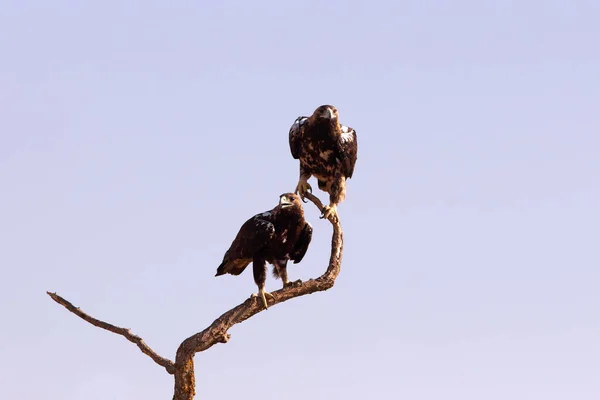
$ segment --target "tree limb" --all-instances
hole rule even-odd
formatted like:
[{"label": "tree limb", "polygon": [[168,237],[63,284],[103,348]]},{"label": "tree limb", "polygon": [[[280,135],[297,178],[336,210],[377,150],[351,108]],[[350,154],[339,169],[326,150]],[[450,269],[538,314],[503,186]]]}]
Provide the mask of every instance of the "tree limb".
[{"label": "tree limb", "polygon": [[[54,300],[76,315],[93,325],[123,336],[138,346],[143,353],[148,355],[158,364],[166,369],[169,374],[175,374],[175,383],[173,400],[192,400],[195,395],[195,382],[193,358],[196,353],[204,351],[218,343],[226,343],[230,338],[228,331],[233,325],[240,323],[260,312],[265,310],[259,298],[249,298],[241,304],[226,312],[218,318],[208,327],[202,331],[191,336],[183,341],[177,350],[175,363],[160,356],[149,347],[139,336],[131,334],[129,329],[121,328],[96,319],[83,312],[55,293],[47,292]],[[335,280],[339,274],[341,266],[343,245],[343,234],[339,220],[335,217],[329,220],[333,227],[333,231],[329,264],[324,274],[317,278],[313,279],[272,292],[274,299],[267,300],[270,307],[294,298],[330,289],[334,284]],[[319,210],[323,211],[323,204],[318,198],[310,193],[306,193],[305,197],[315,204]]]},{"label": "tree limb", "polygon": [[165,368],[169,374],[173,374],[175,370],[174,363],[170,360],[162,357],[154,351],[144,342],[142,338],[131,333],[130,329],[118,327],[90,316],[68,301],[55,293],[47,292],[47,293],[53,300],[62,305],[68,310],[94,326],[104,329],[122,336],[128,340],[136,344],[143,353],[147,355],[159,365]]}]

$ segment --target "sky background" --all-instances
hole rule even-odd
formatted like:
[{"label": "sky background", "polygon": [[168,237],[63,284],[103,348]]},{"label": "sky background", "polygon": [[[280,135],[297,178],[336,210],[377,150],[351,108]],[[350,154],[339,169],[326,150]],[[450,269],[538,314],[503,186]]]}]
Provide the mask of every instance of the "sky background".
[{"label": "sky background", "polygon": [[[322,103],[338,107],[341,122],[356,129],[359,140],[358,164],[339,212],[346,237],[342,271],[333,289],[276,306],[231,329],[232,339],[196,355],[197,399],[409,399],[413,400],[598,399],[600,394],[600,6],[597,1],[370,1],[357,2],[204,1],[3,2],[0,11],[0,358],[0,399],[171,399],[174,379],[124,338],[89,325],[52,301],[45,292],[54,290],[93,316],[131,329],[160,354],[173,360],[178,344],[257,291],[250,269],[240,276],[213,277],[223,255],[246,218],[275,206],[281,193],[295,189],[299,163],[289,153],[288,130],[296,117],[309,114]],[[316,232],[303,263],[289,267],[290,279],[309,279],[325,272],[332,228],[309,203],[305,211]],[[269,274],[267,290],[281,287]]]}]

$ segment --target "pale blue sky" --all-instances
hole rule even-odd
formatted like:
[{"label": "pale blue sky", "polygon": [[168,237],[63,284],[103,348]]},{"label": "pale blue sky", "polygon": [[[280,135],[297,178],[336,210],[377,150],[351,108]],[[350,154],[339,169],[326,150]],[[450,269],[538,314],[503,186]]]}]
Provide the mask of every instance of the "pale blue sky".
[{"label": "pale blue sky", "polygon": [[[214,277],[215,270],[241,224],[251,215],[274,207],[281,193],[295,188],[299,166],[289,153],[287,134],[293,119],[324,103],[338,106],[341,121],[359,132],[359,157],[346,201],[338,208],[346,235],[342,272],[334,289],[279,305],[231,329],[232,341],[196,355],[198,399],[409,399],[414,400],[599,399],[600,391],[600,4],[596,1],[241,2],[73,1],[4,1],[0,14],[0,265],[2,272],[0,296],[0,399],[169,399],[172,394],[173,379],[125,339],[88,325],[51,301],[44,291],[56,291],[94,316],[130,328],[162,355],[172,359],[180,342],[256,291],[250,269],[239,277]],[[307,204],[307,217],[315,229],[313,242],[303,262],[289,268],[291,279],[317,277],[327,265],[331,227]],[[268,274],[267,289],[280,287]]]}]

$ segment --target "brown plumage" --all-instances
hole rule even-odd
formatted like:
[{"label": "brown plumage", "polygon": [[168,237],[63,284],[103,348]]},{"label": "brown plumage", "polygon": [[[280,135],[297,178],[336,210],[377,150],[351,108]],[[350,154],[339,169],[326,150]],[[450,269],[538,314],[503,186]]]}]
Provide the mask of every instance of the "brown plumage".
[{"label": "brown plumage", "polygon": [[337,214],[337,205],[345,199],[346,193],[346,180],[352,177],[357,157],[357,136],[355,130],[340,123],[337,109],[330,105],[322,105],[317,108],[310,117],[302,116],[296,119],[289,132],[289,140],[290,148],[293,158],[300,160],[300,176],[296,191],[303,198],[306,191],[313,191],[307,180],[313,175],[318,179],[318,188],[330,194],[330,204],[323,210],[323,217],[327,218]]},{"label": "brown plumage", "polygon": [[224,256],[215,276],[219,276],[228,273],[234,275],[240,275],[251,262],[253,263],[254,280],[258,287],[258,295],[262,298],[265,308],[268,308],[265,296],[273,296],[264,290],[266,278],[266,262],[274,265],[273,274],[276,278],[282,277],[284,287],[290,284],[287,274],[287,260],[292,260],[295,264],[300,262],[306,253],[312,237],[312,227],[304,218],[304,213],[300,197],[292,193],[285,193],[280,196],[279,204],[271,210],[253,216],[244,223]]}]

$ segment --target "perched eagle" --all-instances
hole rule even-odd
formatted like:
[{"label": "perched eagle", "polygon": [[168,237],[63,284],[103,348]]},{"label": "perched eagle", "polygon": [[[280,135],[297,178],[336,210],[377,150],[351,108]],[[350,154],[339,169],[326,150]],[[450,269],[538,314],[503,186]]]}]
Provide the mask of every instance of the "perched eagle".
[{"label": "perched eagle", "polygon": [[258,295],[253,294],[252,297],[260,296],[266,309],[268,307],[265,295],[274,298],[270,293],[265,292],[266,270],[266,262],[274,265],[273,273],[274,277],[282,279],[284,288],[291,283],[288,279],[286,267],[288,260],[292,260],[295,264],[300,262],[308,249],[312,236],[312,227],[304,218],[304,212],[301,200],[298,195],[291,193],[285,193],[280,196],[279,204],[273,209],[254,216],[244,223],[224,256],[215,276],[226,274],[240,275],[251,261],[253,265],[254,280],[258,287]]},{"label": "perched eagle", "polygon": [[296,119],[289,131],[289,142],[291,153],[294,159],[300,159],[300,177],[295,192],[303,198],[306,191],[313,191],[308,181],[312,174],[318,179],[318,188],[330,194],[330,204],[324,208],[322,218],[326,218],[337,215],[337,205],[344,200],[346,192],[346,179],[352,178],[357,157],[357,136],[355,130],[350,127],[340,124],[337,109],[330,105],[322,105],[317,108],[310,117],[301,116]]}]

